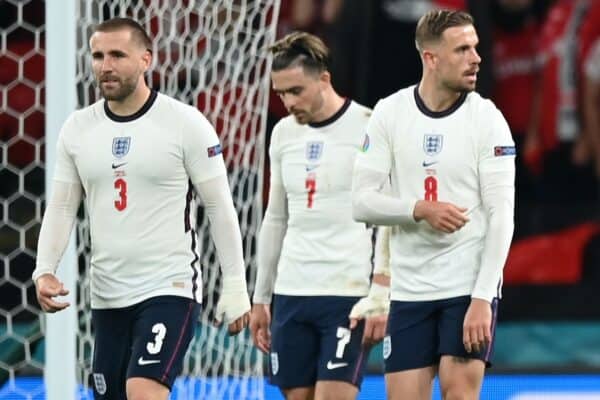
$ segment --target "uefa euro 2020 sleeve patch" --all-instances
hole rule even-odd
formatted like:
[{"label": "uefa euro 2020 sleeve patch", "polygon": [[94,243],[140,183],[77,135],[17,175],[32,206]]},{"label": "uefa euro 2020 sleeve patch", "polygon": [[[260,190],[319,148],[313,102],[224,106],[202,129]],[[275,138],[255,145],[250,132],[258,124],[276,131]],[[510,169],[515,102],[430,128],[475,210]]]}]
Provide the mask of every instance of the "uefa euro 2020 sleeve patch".
[{"label": "uefa euro 2020 sleeve patch", "polygon": [[366,153],[369,148],[370,144],[370,139],[368,134],[365,134],[364,142],[363,143],[361,147],[361,151]]},{"label": "uefa euro 2020 sleeve patch", "polygon": [[494,156],[505,156],[516,155],[516,150],[515,146],[495,146],[494,149]]},{"label": "uefa euro 2020 sleeve patch", "polygon": [[207,148],[208,157],[213,157],[217,155],[222,153],[222,148],[220,144],[218,144]]}]

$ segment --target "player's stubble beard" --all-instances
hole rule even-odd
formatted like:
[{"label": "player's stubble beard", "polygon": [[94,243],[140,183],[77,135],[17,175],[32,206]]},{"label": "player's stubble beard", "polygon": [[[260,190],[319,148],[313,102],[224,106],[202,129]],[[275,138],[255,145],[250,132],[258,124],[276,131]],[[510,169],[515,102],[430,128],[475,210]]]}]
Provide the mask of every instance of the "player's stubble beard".
[{"label": "player's stubble beard", "polygon": [[289,111],[294,115],[297,122],[302,125],[314,122],[314,117],[315,113],[319,111],[323,107],[324,101],[323,95],[319,92],[315,100],[312,104],[309,110],[295,110],[293,109]]},{"label": "player's stubble beard", "polygon": [[476,81],[472,84],[466,84],[459,81],[454,81],[446,80],[443,84],[448,90],[457,93],[468,93],[474,91],[476,88]]},{"label": "player's stubble beard", "polygon": [[[105,100],[110,101],[122,101],[132,94],[136,90],[139,77],[122,79],[114,76],[110,76],[106,77],[100,77],[97,83],[101,94]],[[118,82],[117,88],[109,90],[104,90],[102,83],[109,77],[111,81]]]}]

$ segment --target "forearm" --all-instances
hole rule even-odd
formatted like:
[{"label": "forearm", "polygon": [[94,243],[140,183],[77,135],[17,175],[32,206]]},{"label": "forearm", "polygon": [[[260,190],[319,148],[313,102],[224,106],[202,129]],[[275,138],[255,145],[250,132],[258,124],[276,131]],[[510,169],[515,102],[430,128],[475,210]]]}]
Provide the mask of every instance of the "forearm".
[{"label": "forearm", "polygon": [[245,283],[245,267],[243,255],[241,234],[235,208],[233,203],[226,175],[223,175],[204,182],[194,184],[195,189],[203,201],[208,218],[210,222],[210,230],[212,239],[215,245],[218,259],[220,263],[224,279],[242,280]]},{"label": "forearm", "polygon": [[488,213],[488,227],[481,258],[481,265],[472,294],[472,298],[478,298],[491,302],[493,298],[499,296],[499,288],[503,270],[509,250],[514,228],[514,170],[510,171],[499,171],[486,174],[486,183],[482,194],[483,204]]},{"label": "forearm", "polygon": [[39,276],[47,273],[54,274],[66,247],[68,243],[71,231],[76,219],[76,214],[81,200],[82,190],[80,184],[76,184],[54,181],[54,190],[46,208],[39,235],[36,262],[36,267],[32,275],[34,283]]},{"label": "forearm", "polygon": [[272,181],[270,186],[269,197],[269,202],[258,238],[257,259],[258,266],[256,283],[253,298],[254,303],[259,304],[270,304],[277,275],[277,269],[285,234],[287,230],[287,222],[288,216],[286,195],[285,190],[281,184]]},{"label": "forearm", "polygon": [[382,283],[385,279],[389,287],[390,267],[390,251],[391,227],[381,226],[377,228],[377,232],[374,255],[373,282]]},{"label": "forearm", "polygon": [[272,220],[267,214],[261,228],[258,240],[257,259],[258,266],[256,282],[253,298],[254,304],[270,304],[277,275],[277,267],[285,234],[287,228],[287,224]]},{"label": "forearm", "polygon": [[386,226],[410,223],[415,223],[413,215],[414,207],[417,200],[401,200],[383,192],[383,188],[387,185],[388,175],[375,171],[362,168],[355,171],[353,179],[352,195],[353,217],[356,221]]},{"label": "forearm", "polygon": [[489,224],[481,260],[481,265],[474,289],[472,293],[472,297],[481,299],[491,302],[493,298],[499,296],[499,287],[502,276],[504,266],[508,255],[514,227],[512,206],[505,202],[503,205],[499,205],[490,217]]}]

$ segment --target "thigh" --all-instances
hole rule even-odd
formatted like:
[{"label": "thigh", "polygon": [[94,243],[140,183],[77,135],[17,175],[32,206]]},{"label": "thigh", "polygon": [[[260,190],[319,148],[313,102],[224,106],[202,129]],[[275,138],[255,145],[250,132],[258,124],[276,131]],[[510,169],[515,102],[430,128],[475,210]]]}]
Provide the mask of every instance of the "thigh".
[{"label": "thigh", "polygon": [[438,325],[438,329],[440,333],[439,342],[439,356],[448,355],[461,358],[482,360],[486,365],[490,366],[494,347],[498,305],[498,299],[494,299],[491,304],[492,312],[491,331],[492,341],[480,351],[468,353],[465,349],[463,342],[463,328],[464,318],[471,301],[470,296],[463,296],[445,300],[440,305]]},{"label": "thigh", "polygon": [[132,352],[127,373],[127,378],[139,377],[153,379],[170,389],[175,379],[181,372],[184,357],[188,347],[194,335],[200,310],[200,305],[191,299],[175,296],[160,296],[145,301],[137,305],[136,313],[132,333]]},{"label": "thigh", "polygon": [[362,338],[364,330],[364,321],[360,322],[356,328],[350,330],[348,316],[353,306],[360,299],[356,297],[328,296],[318,296],[313,299],[311,307],[314,312],[314,323],[319,331],[320,350],[317,377],[317,381],[337,381],[346,382],[360,388],[369,350],[362,347]]},{"label": "thigh", "polygon": [[92,371],[90,378],[90,385],[93,389],[95,400],[126,400],[125,389],[127,368],[131,353],[131,307],[127,308],[92,310],[92,323],[94,334],[94,349]]},{"label": "thigh", "polygon": [[319,380],[316,385],[314,400],[355,400],[357,397],[359,389],[356,385],[348,382]]},{"label": "thigh", "polygon": [[437,318],[435,311],[435,302],[425,301],[416,302],[402,301],[392,301],[387,326],[387,333],[383,343],[383,352],[385,363],[385,373],[390,373],[427,367],[435,365],[439,362],[438,349],[438,341]]},{"label": "thigh", "polygon": [[400,371],[385,374],[386,398],[390,400],[402,400],[406,399],[419,400],[429,400],[432,398],[433,380],[437,371],[437,366],[429,366],[427,367]]},{"label": "thigh", "polygon": [[271,382],[283,389],[314,387],[316,380],[316,370],[319,348],[318,333],[312,325],[305,321],[306,306],[305,302],[310,298],[303,296],[293,296],[275,295],[273,303],[273,316],[271,326],[271,350],[269,359],[271,376]]},{"label": "thigh", "polygon": [[439,369],[440,388],[442,393],[442,398],[459,398],[471,400],[475,400],[480,398],[480,392],[485,370],[485,365],[483,361],[478,359],[466,358],[445,355],[441,357]]}]

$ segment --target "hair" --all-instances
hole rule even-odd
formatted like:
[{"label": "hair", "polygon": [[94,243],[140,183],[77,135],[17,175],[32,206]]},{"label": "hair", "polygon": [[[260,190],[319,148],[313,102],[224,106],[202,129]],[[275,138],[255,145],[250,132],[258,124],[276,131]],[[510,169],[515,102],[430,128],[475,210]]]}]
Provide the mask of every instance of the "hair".
[{"label": "hair", "polygon": [[99,24],[94,28],[94,32],[112,32],[124,29],[129,29],[132,34],[132,38],[135,40],[148,51],[152,53],[152,40],[141,25],[133,19],[121,17],[115,17]]},{"label": "hair", "polygon": [[301,66],[305,72],[317,74],[329,70],[330,61],[329,50],[320,38],[311,34],[304,32],[292,32],[276,42],[270,48],[273,55],[272,71],[278,71],[297,66]]},{"label": "hair", "polygon": [[421,52],[426,44],[433,42],[438,42],[441,38],[444,31],[449,28],[453,27],[470,25],[474,25],[474,19],[470,14],[463,11],[439,10],[431,10],[420,18],[417,24],[415,36],[415,42],[417,50]]}]

